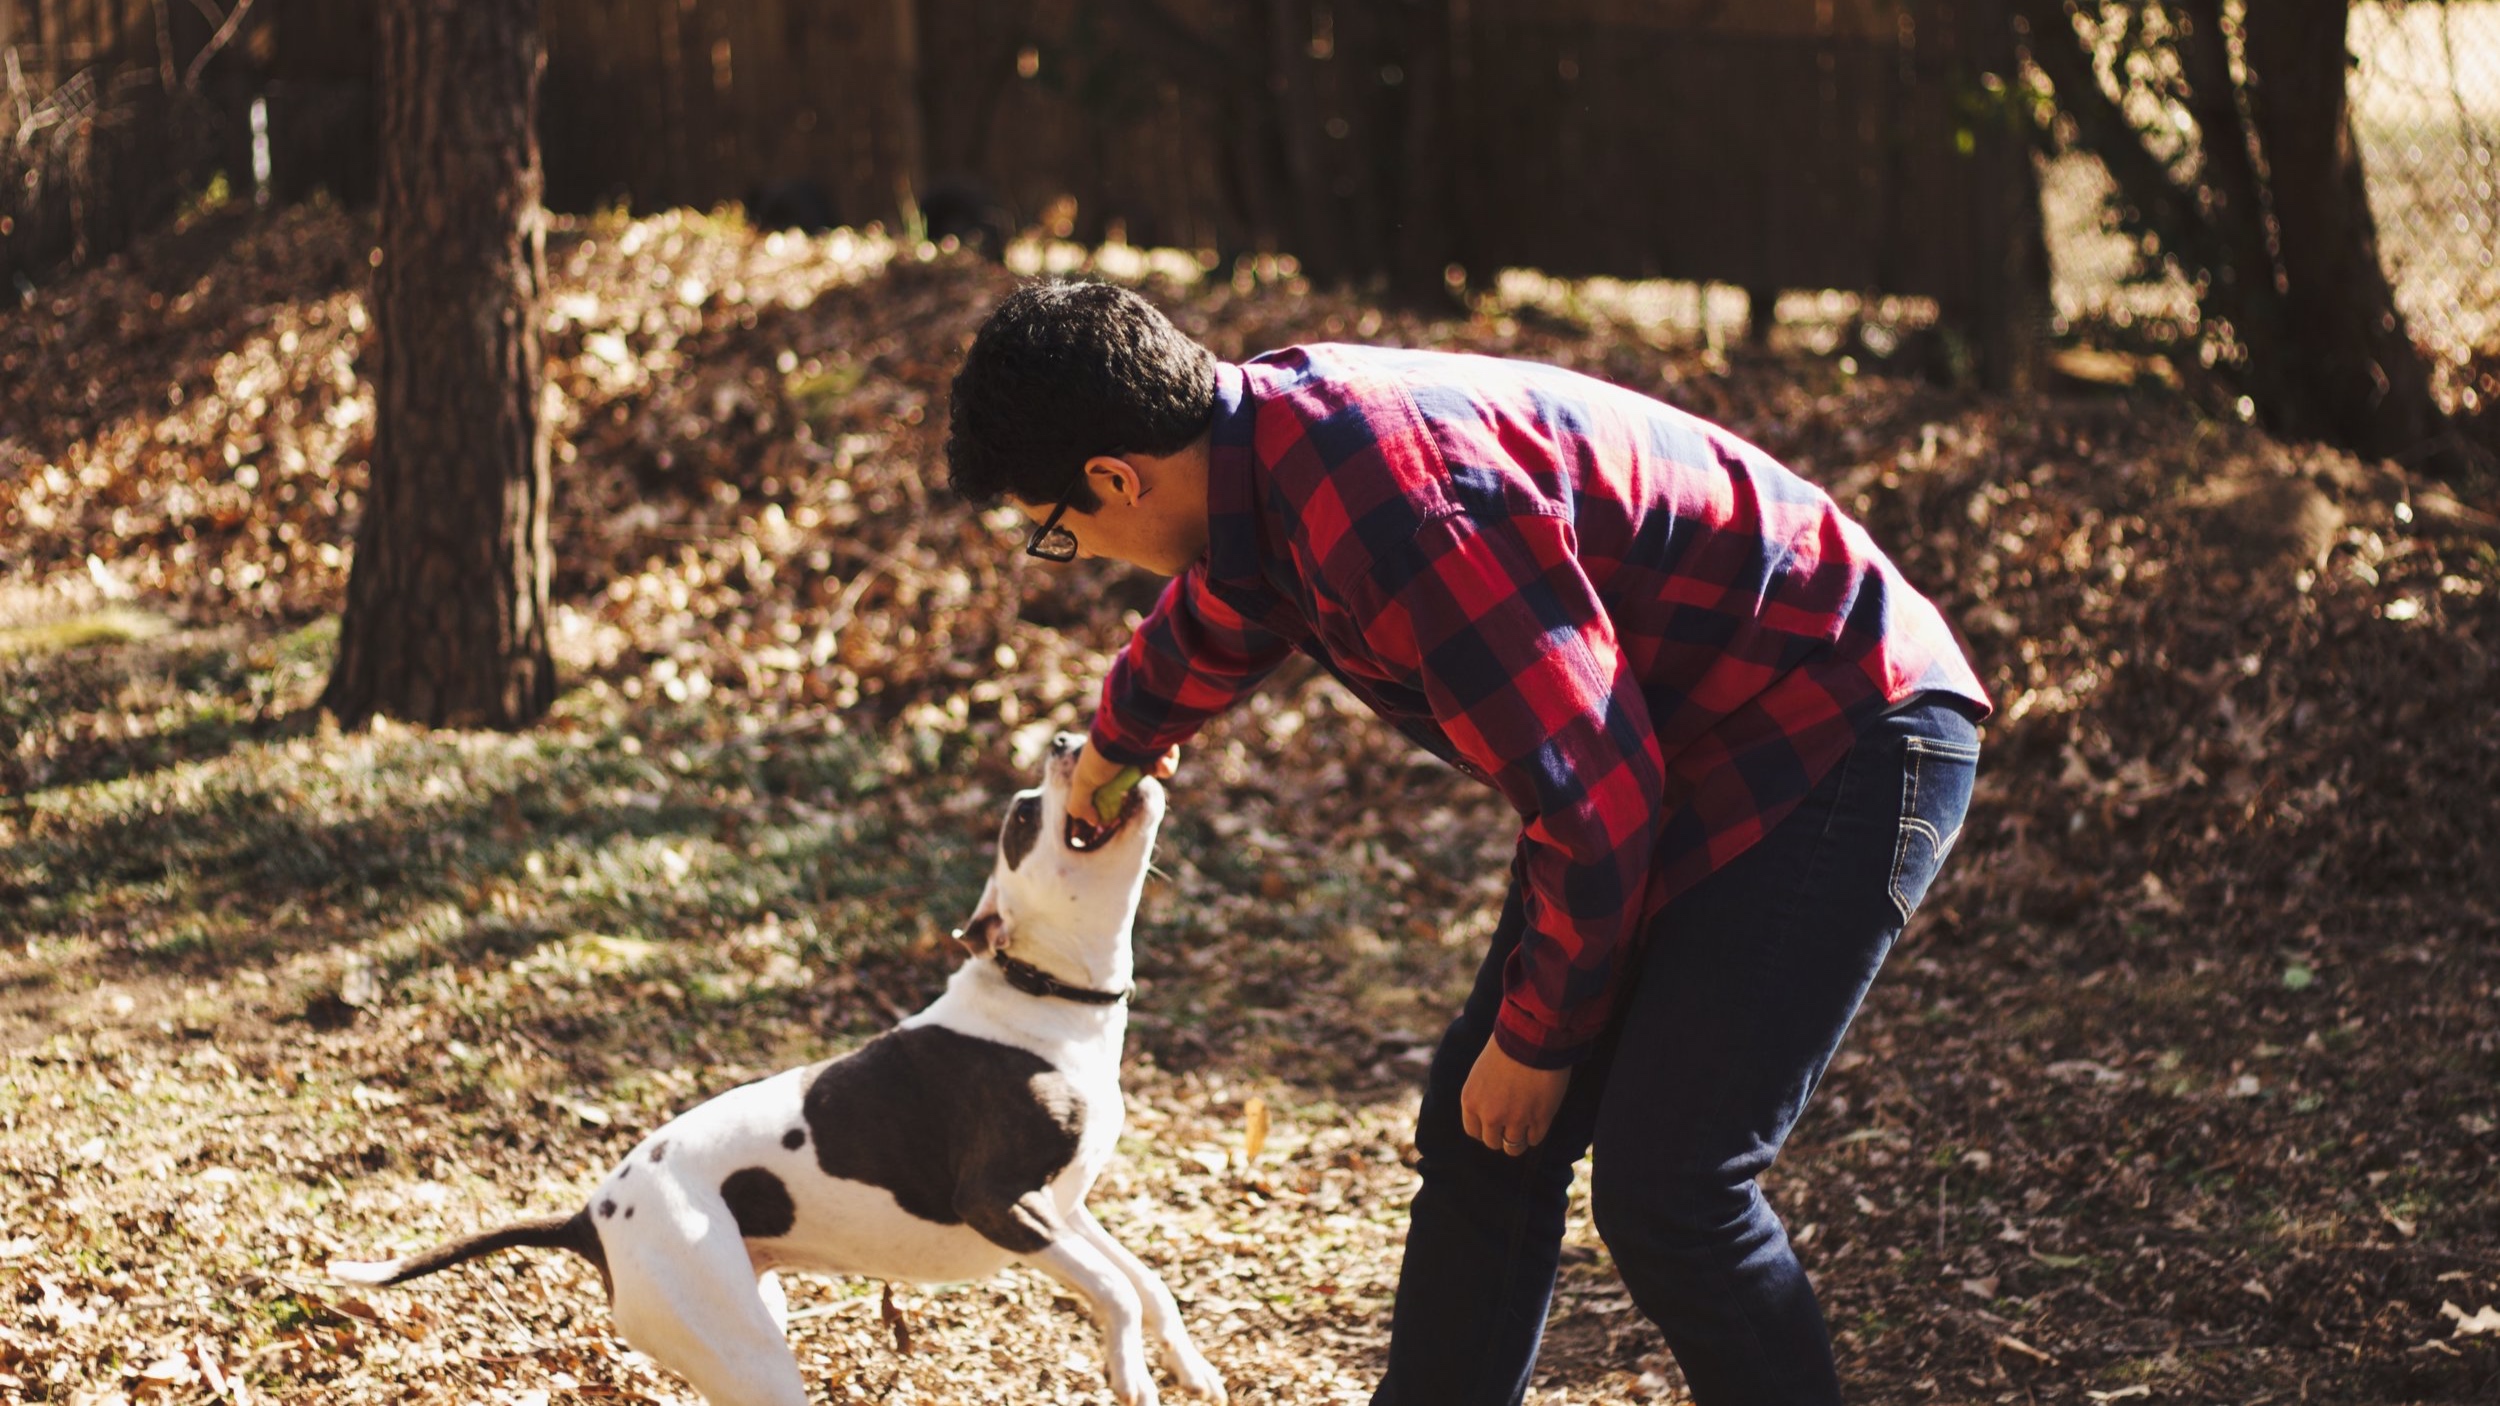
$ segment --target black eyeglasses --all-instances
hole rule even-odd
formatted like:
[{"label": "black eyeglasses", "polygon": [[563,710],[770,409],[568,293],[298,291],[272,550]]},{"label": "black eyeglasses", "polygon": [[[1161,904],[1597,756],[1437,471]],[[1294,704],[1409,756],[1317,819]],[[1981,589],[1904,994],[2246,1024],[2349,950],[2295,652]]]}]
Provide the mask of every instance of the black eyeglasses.
[{"label": "black eyeglasses", "polygon": [[1078,541],[1071,531],[1059,526],[1061,518],[1070,510],[1072,498],[1084,483],[1084,465],[1080,464],[1066,491],[1059,497],[1052,511],[1032,532],[1025,549],[1027,555],[1057,563],[1074,561],[1078,554]]}]

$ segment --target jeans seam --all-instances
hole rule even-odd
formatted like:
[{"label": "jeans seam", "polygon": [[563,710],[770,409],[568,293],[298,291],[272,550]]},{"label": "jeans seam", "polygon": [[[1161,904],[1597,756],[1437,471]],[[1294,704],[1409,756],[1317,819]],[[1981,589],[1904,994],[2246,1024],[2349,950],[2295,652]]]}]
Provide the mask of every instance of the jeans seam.
[{"label": "jeans seam", "polygon": [[[1516,1213],[1516,1201],[1510,1232],[1506,1239],[1501,1278],[1507,1285],[1514,1280],[1517,1267],[1523,1256],[1522,1247],[1526,1231],[1527,1216]],[[1493,1355],[1501,1340],[1501,1322],[1490,1323],[1479,1353],[1479,1366],[1474,1376],[1480,1381],[1489,1375]],[[1538,1173],[1531,1154],[1517,1159],[1519,1192],[1527,1191]],[[1550,1290],[1547,1304],[1550,1311]],[[1525,1201],[1522,1195],[1517,1201]]]},{"label": "jeans seam", "polygon": [[1833,800],[1817,833],[1818,840],[1828,839],[1832,826],[1841,808],[1841,798],[1847,794],[1850,772],[1865,744],[1862,740],[1844,752],[1835,766],[1837,774],[1833,781]]},{"label": "jeans seam", "polygon": [[1902,877],[1909,859],[1913,835],[1924,833],[1932,846],[1938,839],[1933,827],[1917,815],[1923,756],[1929,749],[1921,744],[1926,739],[1910,738],[1904,765],[1901,810],[1893,863],[1887,886],[1888,897],[1905,925],[1911,920],[1913,910],[1902,892]]}]

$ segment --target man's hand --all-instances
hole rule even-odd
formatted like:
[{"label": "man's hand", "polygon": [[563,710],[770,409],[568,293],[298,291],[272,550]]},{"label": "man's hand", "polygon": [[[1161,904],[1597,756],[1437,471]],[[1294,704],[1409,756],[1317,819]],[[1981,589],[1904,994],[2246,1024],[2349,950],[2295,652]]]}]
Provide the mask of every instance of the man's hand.
[{"label": "man's hand", "polygon": [[[1107,822],[1097,813],[1094,803],[1095,792],[1120,774],[1121,766],[1097,754],[1088,743],[1080,752],[1075,764],[1068,801],[1069,815],[1098,829]],[[1169,749],[1150,767],[1144,769],[1146,774],[1161,779],[1169,779],[1176,773],[1180,754],[1179,747]]]},{"label": "man's hand", "polygon": [[1542,1142],[1568,1088],[1570,1069],[1540,1070],[1519,1063],[1488,1038],[1461,1092],[1462,1127],[1468,1136],[1512,1157]]}]

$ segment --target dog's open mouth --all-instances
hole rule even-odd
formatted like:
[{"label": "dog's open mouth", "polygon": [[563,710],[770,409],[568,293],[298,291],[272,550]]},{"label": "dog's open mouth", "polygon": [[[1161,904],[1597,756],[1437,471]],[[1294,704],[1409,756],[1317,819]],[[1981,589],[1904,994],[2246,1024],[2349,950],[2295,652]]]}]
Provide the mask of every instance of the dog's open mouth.
[{"label": "dog's open mouth", "polygon": [[1131,787],[1119,811],[1106,826],[1097,826],[1083,820],[1071,812],[1066,816],[1065,831],[1067,847],[1080,851],[1096,850],[1106,844],[1120,832],[1142,804],[1140,789]]}]

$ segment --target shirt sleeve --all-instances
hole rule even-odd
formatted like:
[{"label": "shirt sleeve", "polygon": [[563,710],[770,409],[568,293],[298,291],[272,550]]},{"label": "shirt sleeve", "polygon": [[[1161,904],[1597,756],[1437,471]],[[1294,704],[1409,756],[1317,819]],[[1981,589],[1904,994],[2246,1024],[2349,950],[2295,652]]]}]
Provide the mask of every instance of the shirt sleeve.
[{"label": "shirt sleeve", "polygon": [[1125,766],[1145,767],[1169,748],[1189,740],[1206,722],[1244,697],[1293,652],[1293,642],[1238,611],[1210,588],[1204,558],[1168,583],[1151,614],[1138,627],[1107,675],[1091,729],[1091,744],[1101,756]]},{"label": "shirt sleeve", "polygon": [[1605,1024],[1641,912],[1665,792],[1661,756],[1645,699],[1620,647],[1612,622],[1577,559],[1575,530],[1567,520],[1530,513],[1478,519],[1461,510],[1445,510],[1422,526],[1406,571],[1362,612],[1367,642],[1384,658],[1416,666],[1434,716],[1460,753],[1499,788],[1526,820],[1521,843],[1525,931],[1508,965],[1494,1037],[1508,1055],[1534,1068],[1568,1067],[1590,1054]]}]

